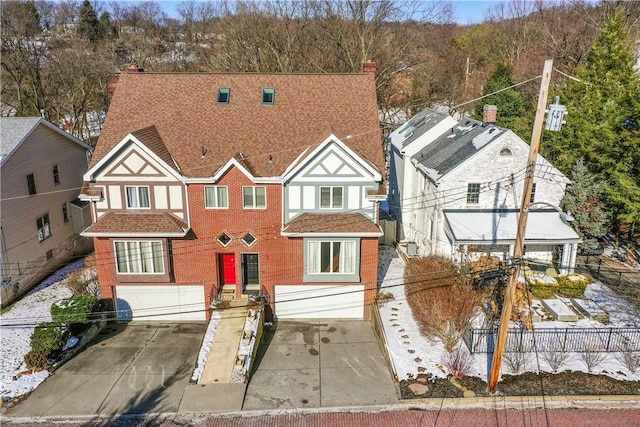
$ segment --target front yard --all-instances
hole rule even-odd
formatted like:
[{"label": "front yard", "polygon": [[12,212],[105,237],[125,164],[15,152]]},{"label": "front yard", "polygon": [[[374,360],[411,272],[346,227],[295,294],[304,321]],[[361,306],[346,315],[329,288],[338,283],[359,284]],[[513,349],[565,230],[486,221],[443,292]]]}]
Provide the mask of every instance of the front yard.
[{"label": "front yard", "polygon": [[[393,248],[381,247],[379,279],[381,292],[390,293],[394,298],[380,304],[380,313],[387,341],[387,345],[404,397],[461,397],[466,391],[466,395],[487,395],[486,383],[490,362],[488,353],[475,353],[470,356],[468,374],[457,381],[450,382],[451,372],[447,367],[449,354],[440,339],[425,335],[420,329],[409,306],[405,292],[404,261]],[[605,394],[640,394],[640,369],[629,369],[632,363],[625,364],[625,356],[631,356],[639,360],[640,354],[600,353],[596,356],[575,352],[560,352],[536,351],[515,355],[503,358],[502,377],[498,387],[499,392],[510,395]],[[540,318],[533,322],[534,329],[551,328],[611,328],[621,327],[640,329],[640,316],[638,308],[623,299],[602,283],[597,282],[587,285],[585,297],[597,302],[609,315],[609,323],[605,325],[599,321],[583,317],[574,322],[565,322]],[[478,328],[483,326],[483,316],[477,316],[472,324]]]}]

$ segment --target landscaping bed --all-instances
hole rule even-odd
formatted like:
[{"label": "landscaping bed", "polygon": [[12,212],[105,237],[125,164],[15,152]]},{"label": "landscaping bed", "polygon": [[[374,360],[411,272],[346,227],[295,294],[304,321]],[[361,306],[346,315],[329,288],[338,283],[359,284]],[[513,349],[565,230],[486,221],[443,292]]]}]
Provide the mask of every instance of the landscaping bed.
[{"label": "landscaping bed", "polygon": [[[640,381],[622,381],[603,375],[595,375],[577,371],[565,371],[556,374],[548,373],[525,373],[517,376],[509,375],[504,375],[498,385],[498,394],[512,396],[544,396],[579,395],[633,395],[640,394]],[[401,399],[432,398],[459,398],[464,396],[464,390],[470,390],[477,396],[492,396],[487,391],[487,383],[476,377],[467,377],[457,380],[457,385],[448,379],[440,378],[432,379],[427,375],[419,374],[416,378],[400,381]],[[417,395],[410,388],[411,384],[419,384],[426,385],[428,389],[425,393]]]}]

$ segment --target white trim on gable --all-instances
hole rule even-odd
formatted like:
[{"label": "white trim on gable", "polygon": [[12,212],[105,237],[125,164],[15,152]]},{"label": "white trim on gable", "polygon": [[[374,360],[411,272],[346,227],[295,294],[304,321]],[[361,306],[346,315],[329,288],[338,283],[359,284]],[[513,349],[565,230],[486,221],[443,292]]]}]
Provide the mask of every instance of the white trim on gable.
[{"label": "white trim on gable", "polygon": [[98,172],[111,162],[128,144],[132,144],[139,148],[143,153],[151,158],[159,164],[164,166],[169,175],[179,181],[182,181],[183,177],[175,170],[159,157],[142,142],[130,133],[129,133],[98,162],[84,174],[83,179],[85,181],[93,181]]},{"label": "white trim on gable", "polygon": [[360,168],[371,176],[371,179],[378,182],[382,180],[381,174],[372,166],[353,151],[348,145],[343,142],[333,134],[331,134],[302,161],[297,166],[286,172],[283,178],[283,182],[287,183],[302,170],[310,164],[313,160],[317,159],[322,152],[328,149],[331,145],[335,145],[342,150],[349,156],[356,160]]},{"label": "white trim on gable", "polygon": [[183,178],[182,181],[187,184],[215,184],[221,179],[223,175],[233,167],[237,167],[252,183],[277,184],[281,183],[282,181],[280,177],[255,177],[243,166],[234,158],[232,158],[215,172],[213,176],[209,177],[187,178]]}]

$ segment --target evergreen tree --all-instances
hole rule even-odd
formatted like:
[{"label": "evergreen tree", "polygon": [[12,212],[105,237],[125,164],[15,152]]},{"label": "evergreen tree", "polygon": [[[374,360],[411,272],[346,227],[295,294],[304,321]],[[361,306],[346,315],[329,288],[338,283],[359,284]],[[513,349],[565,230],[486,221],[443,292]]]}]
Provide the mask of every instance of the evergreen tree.
[{"label": "evergreen tree", "polygon": [[99,24],[99,32],[101,38],[109,38],[115,36],[116,30],[111,20],[111,15],[105,11],[100,15]]},{"label": "evergreen tree", "polygon": [[589,170],[603,181],[608,208],[616,219],[634,223],[640,222],[640,76],[634,69],[635,59],[632,47],[628,40],[628,31],[622,12],[618,9],[604,24],[602,29],[588,52],[586,63],[576,68],[575,75],[581,81],[572,81],[561,90],[561,103],[568,105],[567,123],[560,132],[549,132],[542,147],[543,154],[566,174],[579,158],[583,158]]},{"label": "evergreen tree", "polygon": [[606,234],[608,227],[608,217],[604,209],[603,203],[604,193],[604,187],[598,178],[588,170],[582,159],[579,159],[573,167],[570,177],[572,182],[567,189],[563,201],[563,210],[570,212],[575,220],[573,224],[576,230],[583,240],[582,247],[589,249],[595,249],[598,241],[594,238],[600,237]]},{"label": "evergreen tree", "polygon": [[[522,93],[513,88],[511,88],[483,99],[482,102],[476,105],[476,117],[482,119],[484,104],[496,105],[498,108],[498,115],[497,124],[503,127],[512,128],[518,118],[522,116],[525,112],[527,105],[525,98]],[[515,83],[512,81],[513,69],[511,65],[504,63],[498,63],[492,72],[488,77],[483,92],[483,96],[511,86]]]},{"label": "evergreen tree", "polygon": [[79,19],[77,27],[77,34],[91,42],[97,42],[101,37],[101,27],[95,10],[89,0],[84,0],[80,9]]}]

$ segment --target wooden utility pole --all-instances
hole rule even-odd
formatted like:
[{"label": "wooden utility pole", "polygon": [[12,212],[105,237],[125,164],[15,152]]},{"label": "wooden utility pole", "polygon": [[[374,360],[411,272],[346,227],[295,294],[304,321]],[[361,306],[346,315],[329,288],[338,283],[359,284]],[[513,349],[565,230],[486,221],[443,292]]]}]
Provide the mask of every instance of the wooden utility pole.
[{"label": "wooden utility pole", "polygon": [[553,66],[553,59],[545,60],[542,76],[535,119],[533,127],[521,205],[516,238],[512,259],[514,263],[506,290],[500,319],[498,335],[495,344],[491,368],[488,380],[488,392],[495,392],[499,378],[502,356],[504,351],[516,288],[520,271],[520,259],[523,253],[528,213],[534,178],[534,174],[543,126],[551,74]]}]

